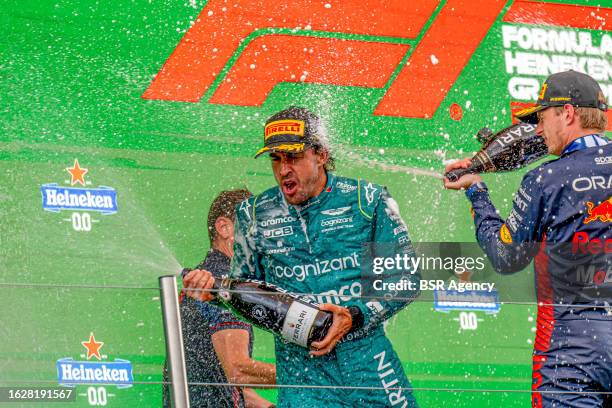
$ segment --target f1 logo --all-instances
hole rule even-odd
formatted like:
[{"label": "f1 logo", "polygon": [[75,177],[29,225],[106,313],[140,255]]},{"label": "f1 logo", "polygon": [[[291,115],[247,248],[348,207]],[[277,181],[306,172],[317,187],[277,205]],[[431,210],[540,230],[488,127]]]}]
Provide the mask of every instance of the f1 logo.
[{"label": "f1 logo", "polygon": [[[197,102],[210,90],[209,103],[260,106],[277,83],[299,82],[374,88],[388,88],[375,110],[375,115],[421,118],[431,118],[503,9],[507,0],[422,0],[418,1],[394,0],[294,0],[282,3],[270,0],[246,0],[229,3],[224,0],[209,0],[191,28],[187,32],[143,95],[145,99]],[[554,15],[554,19],[539,18],[531,22],[567,20],[559,25],[589,26],[593,7],[578,7],[547,3],[516,0],[507,14],[513,22],[530,23],[529,16]],[[215,89],[210,88],[236,52],[239,56]],[[333,38],[316,36],[322,32],[339,37]],[[300,34],[285,33],[297,28]],[[364,39],[350,39],[356,35]]]}]

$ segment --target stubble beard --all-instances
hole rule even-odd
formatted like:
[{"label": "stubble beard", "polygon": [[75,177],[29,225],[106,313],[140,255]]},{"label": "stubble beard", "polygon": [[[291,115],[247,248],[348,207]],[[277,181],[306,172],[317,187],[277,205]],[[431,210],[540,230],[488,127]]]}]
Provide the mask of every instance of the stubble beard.
[{"label": "stubble beard", "polygon": [[294,205],[298,205],[302,204],[309,199],[316,195],[315,188],[319,178],[319,174],[316,174],[300,183],[300,187],[297,192],[294,196],[290,198],[285,195],[285,199],[289,204]]}]

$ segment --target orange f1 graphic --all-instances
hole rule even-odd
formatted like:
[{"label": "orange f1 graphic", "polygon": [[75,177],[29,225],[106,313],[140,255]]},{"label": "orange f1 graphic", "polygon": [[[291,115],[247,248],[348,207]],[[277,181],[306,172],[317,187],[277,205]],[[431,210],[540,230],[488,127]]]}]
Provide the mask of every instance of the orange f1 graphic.
[{"label": "orange f1 graphic", "polygon": [[[142,96],[146,99],[197,102],[206,95],[209,103],[249,106],[261,106],[278,82],[298,82],[387,89],[374,111],[375,115],[417,118],[431,118],[506,5],[507,0],[329,0],[325,1],[305,0],[243,0],[229,3],[225,0],[209,0],[190,29],[186,33]],[[512,23],[564,26],[587,29],[600,29],[602,23],[596,17],[608,17],[607,8],[569,5],[535,1],[515,0],[506,13],[502,21]],[[235,62],[228,64],[236,54]]]}]

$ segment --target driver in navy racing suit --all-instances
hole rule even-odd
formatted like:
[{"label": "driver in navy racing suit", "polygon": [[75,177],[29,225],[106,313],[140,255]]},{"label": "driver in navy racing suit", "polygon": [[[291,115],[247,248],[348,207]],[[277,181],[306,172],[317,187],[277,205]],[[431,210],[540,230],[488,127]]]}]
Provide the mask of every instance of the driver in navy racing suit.
[{"label": "driver in navy racing suit", "polygon": [[[612,316],[611,312],[612,254],[612,144],[604,135],[607,124],[605,99],[598,84],[589,76],[573,71],[551,75],[543,85],[537,104],[515,114],[520,120],[537,124],[537,133],[543,137],[550,153],[561,157],[545,163],[526,174],[514,198],[512,210],[505,222],[498,214],[489,197],[488,189],[480,176],[469,174],[452,183],[446,178],[445,187],[455,189],[466,188],[466,194],[472,205],[477,239],[498,272],[511,273],[521,270],[534,260],[538,306],[537,328],[533,354],[532,403],[534,407],[612,407]],[[466,159],[447,166],[447,170],[469,167],[470,160]]]}]

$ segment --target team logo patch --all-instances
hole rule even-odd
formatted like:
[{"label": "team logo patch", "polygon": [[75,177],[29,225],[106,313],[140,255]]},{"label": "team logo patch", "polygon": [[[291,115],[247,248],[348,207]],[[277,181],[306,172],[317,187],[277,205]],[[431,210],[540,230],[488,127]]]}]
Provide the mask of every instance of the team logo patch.
[{"label": "team logo patch", "polygon": [[407,232],[407,227],[405,225],[401,225],[398,227],[394,228],[393,233],[395,236],[401,233]]},{"label": "team logo patch", "polygon": [[612,164],[612,156],[605,156],[600,157],[596,157],[594,160],[597,166],[598,165]]},{"label": "team logo patch", "polygon": [[379,190],[377,189],[371,182],[366,185],[365,190],[365,195],[369,206],[374,200],[374,193]]},{"label": "team logo patch", "polygon": [[247,216],[250,221],[251,217],[250,211],[251,205],[248,201],[248,199],[247,199],[240,204],[239,210],[244,212],[246,216]]},{"label": "team logo patch", "polygon": [[584,225],[594,221],[598,220],[605,223],[612,221],[612,195],[610,198],[596,206],[591,202],[586,202],[587,207],[587,211],[588,217],[584,221]]},{"label": "team logo patch", "polygon": [[278,238],[286,236],[293,235],[294,234],[293,227],[291,226],[284,226],[286,227],[282,227],[269,230],[264,230],[263,234],[265,238]]},{"label": "team logo patch", "polygon": [[512,244],[513,240],[509,230],[505,223],[503,224],[500,230],[500,238],[504,243],[508,244]]},{"label": "team logo patch", "polygon": [[343,214],[350,210],[351,209],[350,205],[345,207],[340,207],[338,208],[321,211],[321,214],[325,215],[334,216],[338,216]]},{"label": "team logo patch", "polygon": [[259,224],[261,227],[265,227],[278,225],[280,224],[294,222],[298,220],[294,217],[289,215],[285,216],[282,216],[275,218],[268,219],[260,222]]},{"label": "team logo patch", "polygon": [[336,183],[336,187],[343,193],[349,193],[354,191],[358,188],[357,187],[356,185],[352,185],[341,181],[339,181]]},{"label": "team logo patch", "polygon": [[350,217],[338,217],[327,219],[321,221],[321,226],[324,227],[331,227],[340,224],[350,223],[354,221],[352,216]]},{"label": "team logo patch", "polygon": [[283,134],[287,134],[294,135],[300,137],[304,137],[304,127],[305,129],[304,121],[296,120],[281,120],[272,122],[267,125],[266,124],[264,136],[265,140],[273,136]]}]

